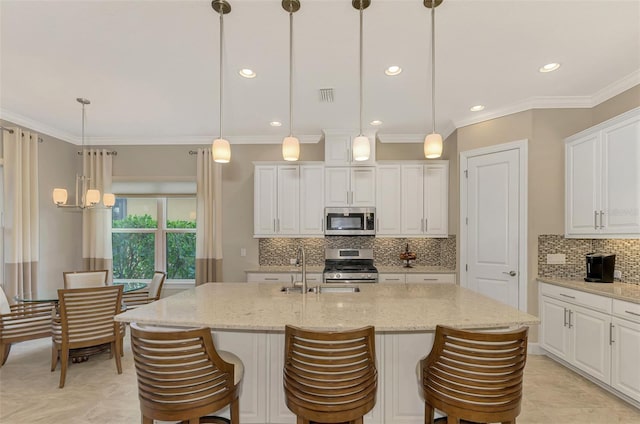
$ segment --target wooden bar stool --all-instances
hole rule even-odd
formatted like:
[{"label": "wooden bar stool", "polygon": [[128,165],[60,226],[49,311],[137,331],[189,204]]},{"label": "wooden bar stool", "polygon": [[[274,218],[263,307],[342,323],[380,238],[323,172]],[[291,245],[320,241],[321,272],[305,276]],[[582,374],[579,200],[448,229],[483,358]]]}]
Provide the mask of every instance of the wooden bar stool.
[{"label": "wooden bar stool", "polygon": [[504,424],[515,424],[521,408],[523,373],[526,361],[528,328],[524,327],[514,331],[495,333],[457,330],[452,328],[437,326],[434,345],[428,356],[421,361],[422,381],[425,403],[425,424],[434,424],[434,408],[447,413],[447,424],[500,422]]},{"label": "wooden bar stool", "polygon": [[321,332],[306,330],[286,325],[285,336],[284,387],[286,405],[297,417],[297,424],[326,423],[339,423],[362,424],[364,415],[374,407],[376,400],[377,384],[374,327],[370,326],[360,329],[341,332]]},{"label": "wooden bar stool", "polygon": [[172,421],[183,420],[184,424],[229,422],[218,417],[207,416],[230,404],[230,423],[239,424],[239,402],[240,384],[243,376],[244,368],[240,359],[231,352],[216,351],[209,328],[183,329],[160,327],[142,327],[135,323],[131,323],[131,343],[137,375],[139,398],[143,424],[152,424],[154,420]]}]

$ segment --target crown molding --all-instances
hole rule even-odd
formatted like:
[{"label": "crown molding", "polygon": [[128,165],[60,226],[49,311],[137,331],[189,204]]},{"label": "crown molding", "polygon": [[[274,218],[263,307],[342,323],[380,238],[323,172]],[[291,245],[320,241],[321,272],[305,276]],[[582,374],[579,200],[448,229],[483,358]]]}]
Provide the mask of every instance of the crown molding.
[{"label": "crown molding", "polygon": [[[423,143],[427,134],[428,133],[405,134],[383,133],[378,133],[377,136],[378,140],[382,143],[387,143],[391,144],[398,143]],[[440,133],[445,141],[456,129],[452,122],[448,122],[445,127],[441,129]]]},{"label": "crown molding", "polygon": [[595,93],[592,97],[593,102],[592,107],[594,107],[635,86],[640,84],[640,68],[625,77],[607,86]]},{"label": "crown molding", "polygon": [[42,135],[47,135],[67,142],[73,144],[81,145],[81,137],[76,137],[69,133],[60,130],[56,128],[43,123],[13,112],[3,108],[0,108],[0,119],[8,121],[16,125],[28,128]]},{"label": "crown molding", "polygon": [[[90,140],[91,145],[107,145],[111,146],[124,145],[204,145],[211,144],[216,137],[214,136],[171,136],[169,137],[91,137]],[[231,145],[256,144],[264,145],[271,144],[281,144],[283,137],[277,136],[225,136],[224,138],[228,140]],[[298,137],[301,144],[314,144],[319,142],[321,138],[320,134],[316,135],[303,135]]]}]

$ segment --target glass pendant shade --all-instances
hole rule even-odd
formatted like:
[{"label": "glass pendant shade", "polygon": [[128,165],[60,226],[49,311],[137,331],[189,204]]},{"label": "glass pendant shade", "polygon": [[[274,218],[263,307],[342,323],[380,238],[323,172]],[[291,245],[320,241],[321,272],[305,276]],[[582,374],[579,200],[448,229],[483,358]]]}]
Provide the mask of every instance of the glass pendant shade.
[{"label": "glass pendant shade", "polygon": [[282,145],[282,153],[284,160],[289,161],[297,161],[299,158],[300,147],[298,138],[293,136],[289,136],[284,138]]},{"label": "glass pendant shade", "polygon": [[443,147],[443,143],[442,136],[437,133],[431,133],[426,136],[424,143],[424,154],[426,159],[432,159],[440,157],[442,153]]},{"label": "glass pendant shade", "polygon": [[103,196],[103,203],[105,207],[110,208],[114,206],[115,204],[115,195],[111,193],[105,193]]},{"label": "glass pendant shade", "polygon": [[221,138],[219,138],[214,140],[212,147],[212,151],[213,161],[220,163],[229,163],[231,154],[230,149],[230,145],[228,141]]},{"label": "glass pendant shade", "polygon": [[370,153],[370,145],[368,137],[360,135],[354,139],[353,146],[353,159],[356,161],[364,161],[369,159]]},{"label": "glass pendant shade", "polygon": [[66,204],[68,198],[68,194],[66,189],[58,188],[54,188],[53,193],[53,200],[56,205],[62,205]]},{"label": "glass pendant shade", "polygon": [[85,206],[90,206],[98,204],[100,201],[100,191],[95,189],[90,189],[86,191],[85,202]]}]

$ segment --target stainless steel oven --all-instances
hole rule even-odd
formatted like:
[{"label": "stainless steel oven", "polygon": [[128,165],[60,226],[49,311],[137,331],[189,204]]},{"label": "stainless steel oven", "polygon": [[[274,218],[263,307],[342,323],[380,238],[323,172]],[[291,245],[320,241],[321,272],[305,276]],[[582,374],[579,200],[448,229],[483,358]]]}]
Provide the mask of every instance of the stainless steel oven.
[{"label": "stainless steel oven", "polygon": [[324,283],[356,284],[367,283],[378,283],[378,272],[373,263],[373,249],[325,249],[325,266],[323,276]]},{"label": "stainless steel oven", "polygon": [[348,235],[368,235],[375,236],[375,208],[361,208],[347,207],[341,208],[327,207],[325,210],[325,235]]}]

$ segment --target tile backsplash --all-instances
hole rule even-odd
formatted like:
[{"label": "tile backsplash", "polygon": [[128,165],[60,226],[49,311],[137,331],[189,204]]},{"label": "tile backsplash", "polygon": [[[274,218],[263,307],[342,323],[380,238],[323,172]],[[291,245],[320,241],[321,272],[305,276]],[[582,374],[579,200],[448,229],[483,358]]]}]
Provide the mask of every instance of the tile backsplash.
[{"label": "tile backsplash", "polygon": [[403,262],[399,257],[400,253],[404,251],[407,243],[409,244],[409,250],[417,254],[417,259],[411,263],[416,265],[433,266],[441,266],[452,269],[456,268],[456,238],[453,234],[446,238],[395,238],[353,237],[297,238],[264,238],[259,240],[259,266],[276,266],[289,265],[289,258],[295,258],[298,247],[302,245],[305,250],[308,265],[324,265],[324,248],[370,248],[374,250],[374,264],[384,266],[402,266]]},{"label": "tile backsplash", "polygon": [[[553,277],[583,279],[586,273],[585,254],[594,252],[615,254],[615,269],[621,272],[623,281],[633,283],[640,283],[640,239],[568,239],[561,235],[539,235],[538,240],[538,275],[544,277]],[[566,254],[566,263],[561,265],[555,264],[547,264],[547,254],[558,254]]]}]

